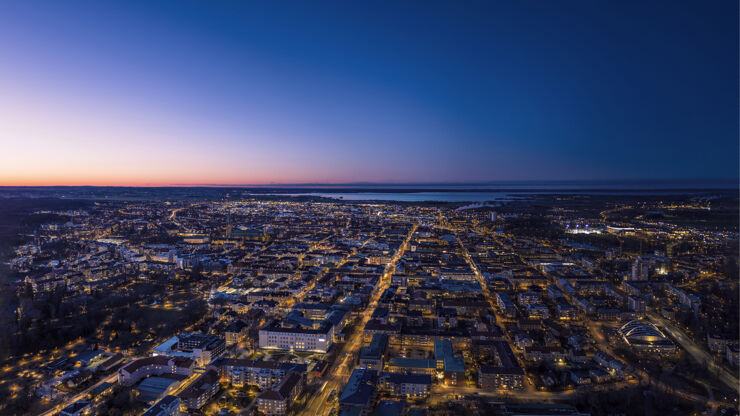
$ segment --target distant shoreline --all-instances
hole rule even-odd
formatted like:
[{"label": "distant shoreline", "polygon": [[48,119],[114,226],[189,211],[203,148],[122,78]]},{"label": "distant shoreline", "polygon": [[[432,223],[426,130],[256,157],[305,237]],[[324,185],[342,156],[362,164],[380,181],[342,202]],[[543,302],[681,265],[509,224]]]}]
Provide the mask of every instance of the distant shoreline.
[{"label": "distant shoreline", "polygon": [[80,186],[20,187],[0,187],[0,200],[52,198],[72,200],[76,199],[104,201],[125,200],[164,200],[177,201],[188,200],[249,199],[288,199],[302,201],[330,201],[352,203],[380,202],[387,203],[433,203],[457,204],[490,202],[499,204],[518,201],[567,196],[611,198],[620,197],[651,197],[664,198],[687,197],[694,199],[708,199],[738,197],[737,184],[719,183],[714,182],[715,186],[696,187],[696,183],[661,187],[654,183],[644,183],[644,188],[608,187],[543,187],[541,182],[538,187],[519,187],[505,188],[460,186],[456,187],[368,187],[364,186],[323,188],[319,187],[286,187],[282,186],[266,187],[144,187]]}]

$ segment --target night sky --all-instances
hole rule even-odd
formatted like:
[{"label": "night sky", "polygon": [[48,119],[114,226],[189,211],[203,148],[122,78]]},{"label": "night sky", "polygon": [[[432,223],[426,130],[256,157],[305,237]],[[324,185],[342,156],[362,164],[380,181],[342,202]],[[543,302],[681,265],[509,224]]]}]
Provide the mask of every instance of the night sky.
[{"label": "night sky", "polygon": [[0,4],[0,185],[129,185],[488,181],[493,180],[738,178],[738,1],[524,1],[446,2],[243,2],[145,1],[139,2],[19,1]]}]

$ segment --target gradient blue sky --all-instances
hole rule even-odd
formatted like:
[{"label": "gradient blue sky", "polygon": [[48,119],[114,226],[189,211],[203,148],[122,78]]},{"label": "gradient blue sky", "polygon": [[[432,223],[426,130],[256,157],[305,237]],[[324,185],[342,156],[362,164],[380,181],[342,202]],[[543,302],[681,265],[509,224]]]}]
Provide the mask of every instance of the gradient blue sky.
[{"label": "gradient blue sky", "polygon": [[0,2],[0,185],[126,185],[469,181],[569,179],[737,178],[738,172],[738,3],[734,1],[540,1],[470,2],[193,2],[22,1]]}]

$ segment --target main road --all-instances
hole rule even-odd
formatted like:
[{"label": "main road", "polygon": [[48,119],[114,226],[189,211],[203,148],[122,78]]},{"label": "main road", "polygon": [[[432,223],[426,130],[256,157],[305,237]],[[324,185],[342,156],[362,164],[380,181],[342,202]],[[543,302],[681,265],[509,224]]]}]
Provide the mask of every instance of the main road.
[{"label": "main road", "polygon": [[396,263],[402,258],[409,243],[417,228],[415,223],[408,235],[386,267],[368,305],[363,312],[361,320],[346,343],[341,353],[337,354],[334,365],[329,369],[325,387],[311,399],[299,414],[301,416],[318,416],[326,414],[331,407],[325,404],[333,390],[339,396],[340,390],[347,381],[354,366],[354,358],[363,344],[362,339],[364,326],[369,321],[381,295],[390,285],[391,276],[395,270]]},{"label": "main road", "polygon": [[675,325],[653,312],[648,312],[647,315],[650,321],[663,328],[679,343],[682,348],[698,362],[703,365],[721,381],[733,390],[738,391],[739,382],[738,378],[725,369],[714,362],[714,357],[708,352],[695,343],[691,337]]}]

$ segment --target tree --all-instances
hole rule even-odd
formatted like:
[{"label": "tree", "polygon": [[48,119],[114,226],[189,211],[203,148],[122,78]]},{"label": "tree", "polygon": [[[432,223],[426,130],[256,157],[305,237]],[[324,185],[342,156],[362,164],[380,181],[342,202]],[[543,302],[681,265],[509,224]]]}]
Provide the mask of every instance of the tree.
[{"label": "tree", "polygon": [[26,282],[24,288],[23,294],[23,298],[29,299],[33,299],[34,292],[33,287],[30,282]]},{"label": "tree", "polygon": [[203,269],[201,264],[197,264],[191,269],[190,276],[190,280],[193,281],[200,281],[202,278],[202,269]]}]

